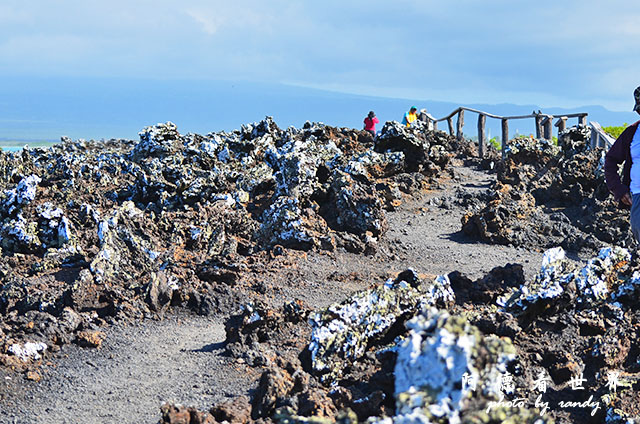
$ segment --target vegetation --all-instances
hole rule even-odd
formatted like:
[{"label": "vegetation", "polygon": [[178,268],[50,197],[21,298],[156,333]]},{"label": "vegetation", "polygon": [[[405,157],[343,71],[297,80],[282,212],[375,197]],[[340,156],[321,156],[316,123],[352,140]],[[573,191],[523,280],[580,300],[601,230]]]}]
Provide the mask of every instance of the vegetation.
[{"label": "vegetation", "polygon": [[611,126],[603,127],[603,130],[614,138],[618,138],[623,131],[628,127],[628,123],[625,123],[621,126]]},{"label": "vegetation", "polygon": [[493,137],[488,140],[489,144],[493,146],[496,150],[501,150],[502,146],[501,140],[497,137]]}]

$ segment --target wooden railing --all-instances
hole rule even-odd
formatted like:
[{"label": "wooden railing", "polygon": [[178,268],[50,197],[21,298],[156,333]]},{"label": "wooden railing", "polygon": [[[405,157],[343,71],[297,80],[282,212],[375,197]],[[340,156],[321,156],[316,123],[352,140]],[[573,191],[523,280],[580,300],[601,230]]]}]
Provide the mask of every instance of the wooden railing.
[{"label": "wooden railing", "polygon": [[601,147],[607,150],[612,146],[615,141],[615,139],[608,134],[602,129],[601,125],[597,122],[590,122],[591,132],[591,148]]},{"label": "wooden railing", "polygon": [[500,116],[471,108],[467,107],[459,107],[448,115],[439,119],[429,119],[433,125],[434,130],[438,130],[438,122],[447,121],[449,134],[454,136],[454,130],[453,117],[457,114],[457,122],[455,133],[458,139],[461,140],[463,136],[464,116],[465,111],[473,112],[478,114],[478,134],[479,154],[483,158],[486,148],[486,141],[485,129],[487,117],[500,120],[502,125],[502,155],[505,155],[509,137],[509,121],[511,120],[535,118],[536,138],[552,139],[553,125],[553,120],[558,119],[555,125],[558,129],[558,133],[566,129],[568,118],[578,118],[578,123],[582,125],[586,126],[588,113],[580,113],[557,115],[544,114],[539,111],[528,115],[506,116]]}]

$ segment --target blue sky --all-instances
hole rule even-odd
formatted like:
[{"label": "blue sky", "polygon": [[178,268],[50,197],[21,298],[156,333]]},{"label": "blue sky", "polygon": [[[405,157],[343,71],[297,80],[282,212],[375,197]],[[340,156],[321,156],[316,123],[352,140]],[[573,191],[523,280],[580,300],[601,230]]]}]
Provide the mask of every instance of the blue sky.
[{"label": "blue sky", "polygon": [[449,0],[444,1],[289,1],[247,0],[242,1],[90,0],[2,0],[0,7],[0,75],[118,77],[173,79],[202,79],[280,83],[374,96],[438,100],[465,103],[511,103],[566,107],[599,104],[613,110],[631,110],[633,89],[640,84],[640,9],[633,1],[537,1],[533,2]]}]

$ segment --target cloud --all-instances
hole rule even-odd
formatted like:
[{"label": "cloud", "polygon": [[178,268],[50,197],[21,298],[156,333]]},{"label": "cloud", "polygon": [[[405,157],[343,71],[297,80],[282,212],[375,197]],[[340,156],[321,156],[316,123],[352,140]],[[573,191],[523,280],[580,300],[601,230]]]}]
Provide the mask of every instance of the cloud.
[{"label": "cloud", "polygon": [[221,24],[219,20],[211,16],[207,16],[201,12],[189,9],[184,12],[193,19],[197,23],[201,25],[202,31],[209,35],[214,35],[218,30]]},{"label": "cloud", "polygon": [[67,0],[62,2],[3,0],[0,13],[0,68],[17,72],[131,76],[136,77],[237,79],[271,82],[292,82],[313,87],[339,89],[363,94],[427,98],[433,96],[460,102],[480,101],[480,94],[492,101],[531,103],[557,102],[559,106],[592,99],[611,105],[624,104],[629,90],[635,88],[640,58],[637,45],[640,15],[632,1],[610,0],[607,4],[594,0],[540,1],[531,3],[508,0],[410,1],[369,0],[309,2],[246,0],[241,3],[218,0],[153,0],[94,2]]}]

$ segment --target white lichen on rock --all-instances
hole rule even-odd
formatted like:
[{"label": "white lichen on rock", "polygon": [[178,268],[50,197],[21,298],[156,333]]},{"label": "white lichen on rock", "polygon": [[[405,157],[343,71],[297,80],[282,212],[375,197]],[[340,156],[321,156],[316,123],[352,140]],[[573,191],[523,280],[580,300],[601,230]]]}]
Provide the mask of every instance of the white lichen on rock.
[{"label": "white lichen on rock", "polygon": [[413,271],[405,271],[393,282],[355,294],[342,303],[332,305],[328,308],[311,316],[312,335],[309,347],[314,371],[320,374],[323,381],[330,382],[341,375],[346,365],[362,356],[370,341],[385,335],[388,331],[401,317],[414,314],[422,308],[441,302],[452,302],[454,297],[447,278],[440,278],[428,283],[422,283]]},{"label": "white lichen on rock", "polygon": [[613,277],[613,272],[631,259],[630,253],[625,249],[618,247],[608,247],[600,250],[599,255],[589,260],[587,264],[579,271],[575,275],[575,279],[576,285],[580,293],[578,300],[585,303],[601,301],[606,299],[609,295],[608,280]]},{"label": "white lichen on rock", "polygon": [[450,422],[458,422],[460,413],[464,410],[466,400],[471,397],[474,387],[464,381],[466,377],[475,383],[486,399],[496,399],[501,395],[500,376],[507,372],[506,366],[516,358],[516,351],[508,337],[503,339],[494,336],[483,336],[480,331],[461,316],[451,316],[448,312],[432,308],[424,311],[408,322],[409,335],[400,346],[395,368],[395,382],[396,414],[393,418],[393,422],[429,422],[446,418]]},{"label": "white lichen on rock", "polygon": [[525,310],[531,305],[543,299],[552,299],[561,295],[563,291],[563,279],[568,267],[564,251],[561,247],[557,247],[544,251],[541,268],[533,282],[522,285],[519,290],[511,298],[507,299],[503,298],[498,300],[499,304],[510,309],[520,309]]},{"label": "white lichen on rock", "polygon": [[533,282],[523,284],[510,298],[502,298],[497,302],[502,306],[511,311],[525,311],[531,306],[543,301],[551,301],[560,297],[568,285],[574,283],[577,291],[577,301],[583,305],[590,305],[631,292],[638,281],[632,280],[625,285],[620,285],[619,293],[612,293],[611,288],[619,284],[616,272],[632,258],[626,249],[618,247],[606,247],[601,249],[597,257],[591,258],[583,268],[577,269],[565,259],[564,249],[557,247],[544,252],[541,270]]},{"label": "white lichen on rock", "polygon": [[23,345],[17,344],[12,344],[8,349],[8,351],[19,358],[24,362],[27,362],[31,360],[37,360],[41,358],[41,353],[45,351],[48,346],[44,343],[40,343],[28,342]]},{"label": "white lichen on rock", "polygon": [[23,178],[14,189],[5,191],[5,199],[4,204],[5,208],[10,208],[9,213],[12,213],[11,209],[18,205],[25,205],[35,200],[38,185],[41,181],[41,178],[36,175],[30,175],[30,176]]},{"label": "white lichen on rock", "polygon": [[3,249],[14,250],[21,250],[25,248],[28,250],[37,249],[41,243],[38,234],[38,227],[37,222],[30,222],[25,219],[22,214],[18,214],[16,219],[12,219],[3,224],[1,232],[2,236],[1,240]]},{"label": "white lichen on rock", "polygon": [[619,284],[616,292],[612,294],[612,299],[617,299],[622,297],[629,296],[633,295],[640,287],[640,271],[635,271],[632,275],[630,279],[629,279],[623,283]]},{"label": "white lichen on rock", "polygon": [[349,161],[344,169],[345,172],[354,176],[360,176],[368,178],[372,178],[380,177],[398,172],[404,168],[405,157],[404,153],[400,151],[396,152],[391,152],[379,153],[372,150],[367,151],[355,157]]}]

